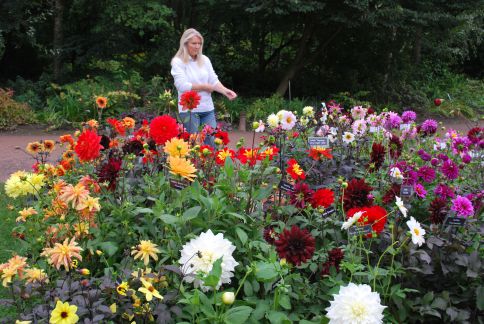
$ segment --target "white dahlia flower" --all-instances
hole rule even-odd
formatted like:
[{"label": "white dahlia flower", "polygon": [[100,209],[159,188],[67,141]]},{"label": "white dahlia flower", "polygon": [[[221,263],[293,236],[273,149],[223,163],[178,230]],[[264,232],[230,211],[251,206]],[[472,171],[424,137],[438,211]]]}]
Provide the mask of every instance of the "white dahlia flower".
[{"label": "white dahlia flower", "polygon": [[281,122],[281,128],[285,130],[290,130],[295,126],[297,119],[295,115],[292,112],[288,111],[284,111],[282,115]]},{"label": "white dahlia flower", "polygon": [[338,294],[334,296],[334,301],[330,301],[330,306],[326,309],[330,324],[374,324],[383,323],[383,311],[386,306],[382,306],[380,303],[380,295],[376,292],[372,292],[370,286],[365,284],[359,285],[350,282],[349,285],[341,288]]},{"label": "white dahlia flower", "polygon": [[311,106],[307,106],[303,108],[303,113],[305,116],[314,117],[314,108]]},{"label": "white dahlia flower", "polygon": [[222,272],[221,277],[216,287],[217,290],[223,283],[230,283],[234,269],[238,264],[232,256],[235,246],[228,240],[224,238],[222,233],[214,235],[210,229],[206,232],[201,234],[184,245],[181,251],[181,257],[179,261],[181,265],[181,270],[186,277],[183,279],[187,282],[193,282],[195,287],[199,287],[204,291],[208,291],[212,287],[204,286],[202,280],[196,278],[196,273],[208,274],[211,270],[215,261],[222,257],[222,264],[221,262]]},{"label": "white dahlia flower", "polygon": [[278,127],[279,123],[279,118],[276,114],[272,114],[268,116],[267,120],[267,124],[273,129]]},{"label": "white dahlia flower", "polygon": [[412,242],[420,247],[425,241],[424,236],[426,232],[423,228],[422,230],[420,223],[413,218],[415,217],[411,217],[409,221],[406,222],[407,225],[412,235]]}]

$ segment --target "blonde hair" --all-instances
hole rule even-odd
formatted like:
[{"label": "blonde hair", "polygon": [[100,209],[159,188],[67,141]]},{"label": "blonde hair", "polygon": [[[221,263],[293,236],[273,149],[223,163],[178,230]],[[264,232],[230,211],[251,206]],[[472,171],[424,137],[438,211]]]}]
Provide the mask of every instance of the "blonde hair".
[{"label": "blonde hair", "polygon": [[196,61],[200,67],[204,64],[203,55],[203,47],[204,39],[202,35],[197,30],[193,28],[188,28],[190,29],[185,30],[180,39],[180,47],[175,55],[172,60],[173,65],[173,59],[177,58],[181,59],[184,64],[188,63],[190,56],[187,48],[187,44],[190,39],[194,37],[199,37],[201,40],[201,44],[199,52],[197,56]]}]

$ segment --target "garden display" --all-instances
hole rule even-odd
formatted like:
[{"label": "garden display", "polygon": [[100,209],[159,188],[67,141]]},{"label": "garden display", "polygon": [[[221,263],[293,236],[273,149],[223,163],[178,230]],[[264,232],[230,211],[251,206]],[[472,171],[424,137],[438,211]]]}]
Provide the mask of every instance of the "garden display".
[{"label": "garden display", "polygon": [[[283,109],[253,123],[254,141],[229,143],[226,131],[206,127],[190,135],[174,117],[164,114],[147,121],[128,117],[103,119],[102,112],[110,107],[107,98],[97,98],[98,119],[87,120],[77,132],[61,136],[57,142],[44,140],[25,144],[34,164],[32,170],[14,172],[4,185],[12,209],[19,213],[12,234],[22,245],[9,260],[0,260],[0,281],[11,293],[10,298],[0,300],[0,305],[14,307],[17,315],[7,323],[308,323],[484,323],[484,297],[482,253],[483,169],[484,129],[477,127],[464,134],[442,127],[433,119],[418,122],[416,113],[408,109],[401,114],[390,111],[377,112],[370,107],[344,107],[332,100],[315,107],[305,106],[300,114]],[[48,157],[53,150],[64,150],[60,161],[53,161]],[[198,101],[188,95],[183,97],[189,111]],[[206,136],[215,136],[215,147],[203,144]],[[255,141],[257,133],[264,133],[262,142]]]}]

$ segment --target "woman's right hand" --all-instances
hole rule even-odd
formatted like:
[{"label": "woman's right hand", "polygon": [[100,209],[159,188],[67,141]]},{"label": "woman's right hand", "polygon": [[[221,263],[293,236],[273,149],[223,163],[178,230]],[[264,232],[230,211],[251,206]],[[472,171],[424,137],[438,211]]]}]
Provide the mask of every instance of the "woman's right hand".
[{"label": "woman's right hand", "polygon": [[227,89],[224,94],[229,100],[233,100],[237,98],[237,94],[233,91],[229,89]]}]

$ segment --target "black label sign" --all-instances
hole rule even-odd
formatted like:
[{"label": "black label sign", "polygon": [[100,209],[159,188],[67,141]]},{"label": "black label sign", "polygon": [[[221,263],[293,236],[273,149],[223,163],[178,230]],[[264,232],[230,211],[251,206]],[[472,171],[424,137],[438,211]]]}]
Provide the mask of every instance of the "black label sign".
[{"label": "black label sign", "polygon": [[465,225],[466,221],[466,218],[460,217],[447,217],[444,224],[447,226],[457,226],[461,227]]},{"label": "black label sign", "polygon": [[330,207],[326,208],[322,214],[323,217],[326,217],[336,212],[335,208],[333,207]]},{"label": "black label sign", "polygon": [[183,181],[172,179],[170,179],[169,182],[171,187],[178,190],[181,190],[189,186],[191,184],[187,183],[189,182]]},{"label": "black label sign", "polygon": [[413,186],[409,185],[403,185],[401,186],[400,195],[402,197],[411,197],[413,193]]},{"label": "black label sign", "polygon": [[351,226],[348,230],[348,234],[351,236],[355,236],[371,234],[372,232],[372,227],[369,223],[368,225],[360,226]]},{"label": "black label sign", "polygon": [[294,186],[292,184],[282,181],[281,181],[279,185],[280,190],[286,193],[292,193],[294,190]]},{"label": "black label sign", "polygon": [[328,148],[329,146],[329,139],[326,137],[309,137],[308,139],[308,143],[311,148]]}]

